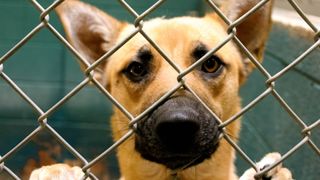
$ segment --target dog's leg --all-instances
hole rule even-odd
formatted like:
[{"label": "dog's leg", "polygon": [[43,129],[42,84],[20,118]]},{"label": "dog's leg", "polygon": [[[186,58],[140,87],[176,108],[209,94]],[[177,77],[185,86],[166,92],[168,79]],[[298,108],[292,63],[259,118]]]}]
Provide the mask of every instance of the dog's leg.
[{"label": "dog's leg", "polygon": [[[282,166],[281,162],[279,165],[269,171],[265,174],[263,179],[280,180],[293,180],[291,172],[286,168],[282,167]],[[261,170],[271,165],[281,158],[281,155],[278,153],[269,153],[259,162],[257,164],[258,168]],[[254,176],[256,173],[256,172],[253,168],[249,168],[251,169],[246,170],[239,180],[253,180],[255,179]]]}]

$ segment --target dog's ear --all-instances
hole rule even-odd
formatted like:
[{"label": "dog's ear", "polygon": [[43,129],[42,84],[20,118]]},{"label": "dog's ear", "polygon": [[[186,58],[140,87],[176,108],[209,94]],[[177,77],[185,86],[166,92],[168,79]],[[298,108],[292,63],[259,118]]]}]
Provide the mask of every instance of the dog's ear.
[{"label": "dog's ear", "polygon": [[[236,28],[237,32],[237,36],[241,41],[254,56],[261,62],[263,58],[263,54],[270,29],[271,29],[271,17],[272,7],[273,1],[269,1],[269,2],[265,4],[259,9],[255,12],[249,16],[240,24]],[[261,0],[242,0],[244,1],[236,0],[227,0],[221,5],[221,9],[223,13],[227,16],[229,20],[233,22],[243,15],[255,6]],[[245,69],[242,75],[246,76],[251,72],[254,66],[248,58],[244,54],[243,58],[245,66]]]},{"label": "dog's ear", "polygon": [[[76,0],[67,0],[59,5],[56,9],[57,14],[61,21],[65,31],[68,40],[73,46],[90,64],[95,61],[105,53],[113,46],[118,35],[120,30],[124,23],[118,21],[97,8],[87,4],[80,2]],[[104,69],[105,63],[103,63],[97,67],[98,69],[97,73],[95,73],[95,78],[101,80],[102,75],[101,73]],[[84,68],[83,66],[80,67]]]}]

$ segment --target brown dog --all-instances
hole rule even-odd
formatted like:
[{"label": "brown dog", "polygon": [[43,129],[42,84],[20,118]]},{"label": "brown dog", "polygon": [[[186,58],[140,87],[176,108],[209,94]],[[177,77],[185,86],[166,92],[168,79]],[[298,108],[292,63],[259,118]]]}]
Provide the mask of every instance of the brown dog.
[{"label": "brown dog", "polygon": [[[253,68],[252,64],[233,42],[229,42],[184,78],[185,82],[190,88],[181,88],[152,112],[148,114],[146,118],[136,124],[135,135],[118,148],[118,156],[122,178],[126,180],[142,180],[146,179],[161,180],[170,179],[174,176],[179,179],[216,179],[220,180],[237,179],[234,163],[235,151],[224,139],[218,138],[221,134],[217,120],[196,98],[190,91],[191,88],[221,120],[225,121],[241,109],[238,91]],[[134,116],[138,115],[178,84],[177,79],[178,73],[150,44],[139,32],[101,65],[95,76],[115,98]],[[180,69],[186,69],[227,37],[227,26],[216,14],[212,13],[200,18],[190,17],[182,17],[170,19],[159,18],[144,22],[143,29],[146,33]],[[64,26],[69,42],[79,51],[82,56],[92,63],[135,30],[133,25],[118,21],[96,8],[78,1],[69,0],[59,5],[56,10]],[[258,60],[262,59],[263,51],[270,27],[271,22],[270,18],[272,2],[271,1],[237,27],[237,36],[248,49]],[[46,176],[64,178],[79,178],[83,175],[78,167],[70,168],[61,164],[41,168],[33,172],[31,179],[37,179]],[[246,0],[242,1],[230,0],[221,5],[223,11],[232,22],[237,19],[256,4],[259,0]],[[112,120],[113,138],[117,140],[127,133],[129,127],[127,118],[119,109],[115,108]],[[268,177],[274,179],[292,179],[289,171],[279,166],[268,173]],[[237,140],[239,134],[240,124],[239,120],[227,126],[226,131]],[[277,154],[270,154],[261,161],[259,167],[263,168],[281,157]],[[255,171],[251,169],[245,173],[242,179],[252,179]]]}]

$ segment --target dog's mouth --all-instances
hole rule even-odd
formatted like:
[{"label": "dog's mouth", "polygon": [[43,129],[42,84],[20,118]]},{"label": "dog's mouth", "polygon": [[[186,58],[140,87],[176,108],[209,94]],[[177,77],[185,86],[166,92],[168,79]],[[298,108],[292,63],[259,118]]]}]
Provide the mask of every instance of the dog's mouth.
[{"label": "dog's mouth", "polygon": [[220,132],[218,126],[217,120],[197,101],[191,97],[183,96],[179,96],[170,99],[165,102],[150,114],[145,120],[138,123],[135,144],[136,149],[141,155],[145,159],[155,162],[160,163],[173,170],[186,168],[200,163],[211,156],[214,153],[218,146]]}]

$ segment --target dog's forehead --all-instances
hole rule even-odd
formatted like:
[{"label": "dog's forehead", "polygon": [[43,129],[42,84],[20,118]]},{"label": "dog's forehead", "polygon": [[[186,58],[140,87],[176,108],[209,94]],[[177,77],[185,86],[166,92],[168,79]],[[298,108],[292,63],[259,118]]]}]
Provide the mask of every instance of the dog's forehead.
[{"label": "dog's forehead", "polygon": [[[183,55],[190,54],[195,48],[197,43],[201,43],[206,45],[210,48],[215,47],[219,43],[223,41],[227,35],[224,26],[220,24],[220,20],[215,20],[212,18],[205,17],[201,18],[191,17],[179,17],[170,19],[160,18],[153,19],[149,21],[144,22],[143,26],[143,30],[152,41],[158,46],[170,57],[175,58]],[[125,44],[119,51],[115,53],[114,57],[117,59],[122,58],[123,62],[117,64],[117,66],[123,66],[134,57],[141,48],[147,45],[151,47],[150,43],[141,33],[137,33],[134,37],[127,42]],[[135,31],[135,27],[132,25],[127,25],[121,31],[117,40],[117,43],[119,43],[129,36],[133,32]]]},{"label": "dog's forehead", "polygon": [[[222,40],[226,35],[224,27],[219,23],[222,21],[216,20],[216,21],[212,18],[183,17],[178,17],[176,18],[167,19],[163,18],[156,18],[145,22],[143,26],[143,30],[147,35],[160,46],[162,44],[171,44],[188,43],[192,41],[207,41],[203,43],[216,43]],[[133,32],[135,27],[131,25],[127,25],[120,34],[118,40],[122,40],[129,34]],[[145,44],[149,42],[145,39],[142,35],[138,33],[133,39],[136,44]]]}]

